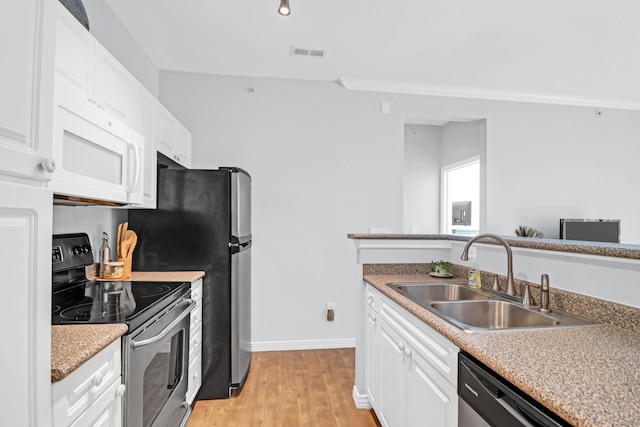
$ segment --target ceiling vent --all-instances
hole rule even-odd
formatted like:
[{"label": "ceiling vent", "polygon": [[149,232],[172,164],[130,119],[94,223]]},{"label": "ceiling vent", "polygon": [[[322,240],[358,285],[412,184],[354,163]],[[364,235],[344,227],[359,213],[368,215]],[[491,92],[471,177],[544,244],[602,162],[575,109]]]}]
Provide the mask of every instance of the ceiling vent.
[{"label": "ceiling vent", "polygon": [[303,48],[291,46],[291,55],[296,56],[302,56],[322,58],[326,57],[326,50],[316,49]]}]

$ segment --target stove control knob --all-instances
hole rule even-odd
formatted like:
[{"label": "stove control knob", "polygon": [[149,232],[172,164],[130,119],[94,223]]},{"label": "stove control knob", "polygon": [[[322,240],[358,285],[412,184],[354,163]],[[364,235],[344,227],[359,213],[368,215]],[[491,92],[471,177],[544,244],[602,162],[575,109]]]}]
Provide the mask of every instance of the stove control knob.
[{"label": "stove control knob", "polygon": [[86,254],[91,252],[91,247],[88,245],[84,245],[82,248],[82,252]]},{"label": "stove control knob", "polygon": [[74,246],[72,250],[73,255],[78,255],[82,253],[82,247],[80,246]]}]

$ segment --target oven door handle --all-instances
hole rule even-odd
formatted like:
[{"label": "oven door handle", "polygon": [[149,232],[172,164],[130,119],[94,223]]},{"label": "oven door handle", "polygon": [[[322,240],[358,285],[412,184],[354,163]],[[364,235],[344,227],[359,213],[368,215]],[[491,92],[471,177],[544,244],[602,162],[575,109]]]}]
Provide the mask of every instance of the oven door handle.
[{"label": "oven door handle", "polygon": [[192,411],[191,405],[187,402],[185,401],[180,405],[186,409],[186,413],[183,418],[181,424],[180,422],[180,427],[185,427],[188,419]]},{"label": "oven door handle", "polygon": [[194,309],[197,304],[195,301],[189,299],[184,301],[189,303],[189,305],[182,314],[167,326],[157,335],[151,338],[145,340],[139,341],[132,340],[132,346],[133,350],[137,350],[155,343],[161,340],[170,333],[172,329],[188,315]]}]

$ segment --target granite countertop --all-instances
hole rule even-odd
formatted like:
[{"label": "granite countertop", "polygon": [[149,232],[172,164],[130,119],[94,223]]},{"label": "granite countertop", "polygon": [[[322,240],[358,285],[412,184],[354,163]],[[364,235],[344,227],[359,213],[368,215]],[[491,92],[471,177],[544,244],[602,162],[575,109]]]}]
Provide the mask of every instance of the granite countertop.
[{"label": "granite countertop", "polygon": [[137,281],[156,281],[179,282],[194,282],[206,274],[202,271],[188,271],[154,272],[140,272],[132,271],[130,281],[134,282]]},{"label": "granite countertop", "polygon": [[[51,359],[51,382],[60,381],[115,340],[118,339],[129,330],[126,324],[97,324],[95,325],[53,325],[51,335],[52,346]],[[140,281],[194,282],[205,275],[203,271],[184,271],[180,272],[131,272],[130,282]]]},{"label": "granite countertop", "polygon": [[[501,236],[513,247],[591,255],[615,257],[615,258],[640,259],[640,245],[623,244],[592,242],[585,242],[566,240],[538,238],[529,238],[513,236]],[[346,236],[353,240],[444,240],[468,242],[472,236],[433,234],[363,234],[351,233]],[[491,240],[482,240],[481,243],[494,244],[498,244]]]},{"label": "granite countertop", "polygon": [[498,331],[482,333],[466,333],[392,290],[386,284],[392,282],[423,282],[436,280],[425,274],[404,275],[365,275],[364,280],[439,332],[458,346],[472,355],[526,393],[572,424],[578,426],[637,426],[640,421],[640,335],[631,331],[607,325],[587,328],[527,331]]},{"label": "granite countertop", "polygon": [[52,325],[51,330],[52,349],[51,354],[51,382],[59,382],[80,366],[114,341],[118,339],[128,331],[127,324],[107,324],[105,325]]}]

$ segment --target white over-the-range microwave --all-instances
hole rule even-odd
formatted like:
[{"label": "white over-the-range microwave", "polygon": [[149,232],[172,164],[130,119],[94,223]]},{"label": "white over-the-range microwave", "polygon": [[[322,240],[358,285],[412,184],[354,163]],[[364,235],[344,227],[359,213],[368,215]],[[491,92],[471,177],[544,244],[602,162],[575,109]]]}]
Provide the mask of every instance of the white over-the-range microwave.
[{"label": "white over-the-range microwave", "polygon": [[52,173],[50,187],[53,191],[57,202],[73,204],[83,203],[126,204],[138,204],[143,202],[143,181],[144,137],[127,125],[119,121],[99,106],[88,101],[82,92],[70,86],[63,77],[56,73],[54,100],[54,126],[52,156],[55,161],[55,169]]}]

